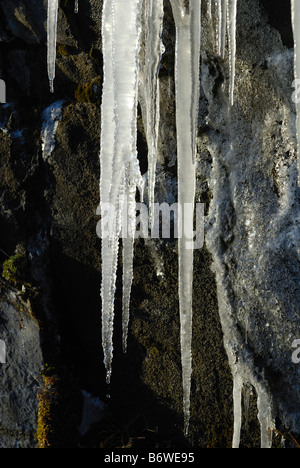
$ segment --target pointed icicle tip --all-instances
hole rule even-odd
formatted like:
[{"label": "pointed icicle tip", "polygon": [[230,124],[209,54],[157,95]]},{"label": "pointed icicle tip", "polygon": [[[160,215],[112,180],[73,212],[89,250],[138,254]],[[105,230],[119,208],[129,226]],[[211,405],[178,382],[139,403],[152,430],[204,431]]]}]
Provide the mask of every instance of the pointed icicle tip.
[{"label": "pointed icicle tip", "polygon": [[112,372],[110,369],[108,372],[107,370],[106,379],[106,384],[109,385],[110,385],[111,381]]},{"label": "pointed icicle tip", "polygon": [[53,95],[54,93],[54,81],[55,80],[51,79],[49,81],[50,89],[50,91]]}]

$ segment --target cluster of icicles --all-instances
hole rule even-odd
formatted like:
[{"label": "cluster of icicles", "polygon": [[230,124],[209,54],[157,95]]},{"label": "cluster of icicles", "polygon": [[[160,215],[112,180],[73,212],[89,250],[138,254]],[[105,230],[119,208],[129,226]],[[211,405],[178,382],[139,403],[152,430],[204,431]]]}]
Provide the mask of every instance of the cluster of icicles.
[{"label": "cluster of icicles", "polygon": [[[104,72],[102,107],[101,151],[100,156],[101,169],[99,214],[103,220],[108,214],[114,235],[102,240],[102,338],[107,379],[109,384],[112,372],[113,347],[114,306],[120,234],[126,225],[128,232],[135,233],[136,221],[136,193],[138,188],[142,201],[144,194],[144,182],[140,170],[137,152],[137,108],[140,103],[148,147],[148,197],[151,220],[154,200],[160,112],[159,79],[159,68],[164,48],[162,42],[164,11],[163,0],[104,0],[103,5],[102,29]],[[175,70],[178,182],[178,202],[181,207],[186,203],[195,205],[195,164],[197,152],[197,131],[200,84],[201,14],[201,0],[170,0],[176,27],[176,66]],[[187,239],[183,236],[179,241],[179,299],[180,303],[183,403],[185,433],[188,434],[190,417],[190,395],[192,368],[192,351],[193,250],[186,248]],[[228,42],[230,76],[229,81],[229,107],[234,104],[237,0],[205,0],[206,12],[215,28],[217,53],[224,59]],[[123,238],[123,347],[126,352],[129,320],[130,299],[133,276],[134,235]],[[58,0],[48,0],[48,71],[51,91],[54,92]],[[241,427],[241,394],[245,383],[235,379],[234,387],[235,425],[233,447],[239,447]],[[272,443],[269,436],[271,420],[261,415],[262,447],[271,447]],[[300,62],[298,58],[300,47],[300,28],[295,28],[295,76],[300,79]],[[300,24],[300,0],[292,0],[293,25]],[[145,49],[142,57],[140,46],[143,40]],[[78,12],[78,0],[75,0],[75,12]],[[300,135],[300,117],[298,117],[298,135]],[[179,217],[178,224],[182,224],[184,220]],[[124,209],[128,215],[124,220]],[[184,231],[178,226],[179,233]]]}]

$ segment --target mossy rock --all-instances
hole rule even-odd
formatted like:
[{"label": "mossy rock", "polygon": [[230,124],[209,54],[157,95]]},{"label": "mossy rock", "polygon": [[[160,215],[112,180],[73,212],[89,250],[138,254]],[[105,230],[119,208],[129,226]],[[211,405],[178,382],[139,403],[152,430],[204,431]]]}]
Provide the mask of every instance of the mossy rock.
[{"label": "mossy rock", "polygon": [[75,93],[75,98],[78,103],[86,103],[95,104],[99,101],[98,95],[98,91],[100,88],[101,83],[100,82],[100,76],[98,76],[98,77],[89,82],[82,85],[81,86],[80,84]]}]

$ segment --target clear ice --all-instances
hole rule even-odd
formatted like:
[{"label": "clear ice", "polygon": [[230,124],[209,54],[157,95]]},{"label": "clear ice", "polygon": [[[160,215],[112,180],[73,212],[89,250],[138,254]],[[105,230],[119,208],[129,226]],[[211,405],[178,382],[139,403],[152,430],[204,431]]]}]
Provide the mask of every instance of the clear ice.
[{"label": "clear ice", "polygon": [[[100,165],[101,169],[99,213],[101,217],[102,249],[102,342],[108,383],[112,374],[114,310],[117,268],[120,249],[120,237],[123,237],[123,348],[126,352],[129,319],[130,299],[133,276],[134,235],[136,224],[136,196],[138,188],[142,201],[144,185],[137,156],[137,107],[140,102],[148,146],[149,169],[148,176],[148,200],[151,214],[154,200],[160,112],[159,69],[164,48],[162,42],[163,20],[163,0],[103,0],[102,30],[104,73],[102,104]],[[201,20],[201,0],[170,0],[176,27],[176,61],[175,74],[178,178],[178,203],[182,208],[186,204],[195,205],[195,187],[200,78]],[[234,427],[233,448],[240,446],[242,424],[242,394],[244,393],[246,416],[249,409],[250,388],[254,388],[257,394],[258,416],[261,428],[261,447],[271,448],[274,425],[271,400],[264,381],[257,378],[251,356],[243,355],[243,360],[236,358],[237,335],[229,307],[226,302],[226,291],[222,289],[223,280],[221,262],[215,261],[220,312],[225,344],[233,377]],[[185,220],[181,215],[178,219],[178,232],[183,232],[183,237],[179,241],[179,297],[180,309],[184,423],[186,435],[189,429],[192,364],[193,269],[193,251],[191,240],[184,233],[183,225],[189,223],[189,232],[193,232],[193,219]],[[237,0],[206,0],[206,13],[214,25],[216,37],[216,51],[221,58],[225,58],[227,37],[229,56],[229,102],[233,106],[236,69],[236,40]],[[58,0],[48,0],[48,73],[51,92],[54,92]],[[300,79],[300,5],[298,0],[292,0],[292,11],[295,42],[295,79]],[[300,140],[300,104],[297,108],[297,135]],[[145,44],[142,62],[140,51],[141,35]],[[52,147],[45,138],[45,151]],[[75,12],[78,13],[78,0],[75,0]],[[108,233],[105,220],[109,220]]]},{"label": "clear ice", "polygon": [[[294,36],[294,72],[296,83],[300,80],[300,5],[299,0],[291,0],[292,17],[292,21]],[[297,141],[298,151],[298,182],[300,185],[300,103],[296,103],[296,115],[297,113],[296,122]]]},{"label": "clear ice", "polygon": [[[128,232],[133,230],[131,225],[135,220],[135,200],[137,186],[143,193],[143,181],[138,164],[136,143],[137,135],[138,58],[140,44],[141,22],[141,0],[105,0],[103,6],[103,20],[102,27],[104,70],[100,161],[101,169],[100,192],[100,213],[103,221],[108,212],[110,227],[107,238],[102,237],[102,286],[101,290],[102,304],[102,339],[104,354],[104,361],[107,372],[107,382],[111,381],[113,350],[114,305],[119,248],[119,239],[125,224],[128,229],[124,234],[123,251],[124,266],[123,271],[123,328],[124,332],[123,345],[125,351],[127,344],[127,333],[129,314],[130,293],[133,275],[133,236],[127,236]],[[106,226],[102,225],[102,234]]]},{"label": "clear ice", "polygon": [[50,87],[50,91],[54,94],[54,85],[56,62],[56,54],[57,32],[58,5],[58,0],[48,0],[48,6],[47,29],[47,39],[48,49],[47,54],[48,74]]}]

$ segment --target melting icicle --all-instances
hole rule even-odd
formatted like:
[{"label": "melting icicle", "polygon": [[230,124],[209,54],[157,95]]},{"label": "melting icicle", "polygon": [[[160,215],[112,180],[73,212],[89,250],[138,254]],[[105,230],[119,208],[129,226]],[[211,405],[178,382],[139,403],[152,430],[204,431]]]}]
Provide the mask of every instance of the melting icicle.
[{"label": "melting icicle", "polygon": [[227,20],[227,0],[221,0],[221,18],[220,45],[220,54],[223,60],[225,58],[226,40]]},{"label": "melting icicle", "polygon": [[48,0],[48,14],[47,23],[48,45],[48,55],[47,59],[48,69],[48,74],[50,87],[50,91],[54,94],[54,81],[55,77],[56,57],[57,28],[58,6],[58,0]]},{"label": "melting icicle", "polygon": [[221,0],[215,0],[216,16],[216,44],[217,52],[220,56],[221,55],[221,51],[222,43],[221,45],[222,27],[222,4]]},{"label": "melting icicle", "polygon": [[[292,14],[292,20],[294,35],[294,70],[295,80],[300,80],[300,5],[299,0],[291,0]],[[297,115],[296,124],[297,137],[298,155],[298,182],[300,185],[300,103],[296,103],[296,111]],[[297,84],[297,81],[294,82]]]},{"label": "melting icicle", "polygon": [[234,431],[232,447],[237,450],[240,446],[241,431],[242,423],[242,396],[243,382],[240,376],[238,374],[234,376],[233,389],[234,414]]},{"label": "melting icicle", "polygon": [[148,178],[150,218],[150,224],[152,227],[155,185],[156,173],[160,111],[159,74],[159,69],[163,52],[162,35],[164,11],[163,0],[148,0],[145,4],[145,9],[144,13],[145,19],[145,62],[142,70],[141,79],[141,93],[140,100],[148,147]]},{"label": "melting icicle", "polygon": [[228,27],[229,49],[229,56],[230,78],[229,92],[230,100],[230,105],[233,106],[234,102],[235,74],[236,76],[236,31],[237,9],[237,0],[227,0],[227,5]]},{"label": "melting icicle", "polygon": [[240,447],[241,432],[242,424],[242,394],[244,394],[244,402],[246,422],[246,428],[248,428],[250,398],[252,385],[255,387],[257,394],[258,417],[261,429],[261,449],[268,449],[272,448],[272,436],[275,425],[272,414],[272,404],[269,396],[265,388],[259,382],[252,380],[252,384],[249,384],[245,378],[243,378],[243,372],[238,369],[237,366],[234,376],[233,390],[234,412],[234,425],[233,448],[236,449]]},{"label": "melting icicle", "polygon": [[[198,39],[200,43],[201,13],[201,0],[193,0],[189,2],[189,10],[185,9],[180,0],[171,0],[176,27],[176,67],[175,71],[176,99],[177,150],[178,168],[178,201],[181,208],[188,204],[194,207],[195,201],[195,172],[194,153],[195,147],[193,127],[188,116],[192,116],[196,113],[193,103],[194,99],[198,99],[198,95],[194,96],[193,92],[197,89],[195,84],[199,77],[199,58],[200,48]],[[185,433],[188,435],[190,415],[190,397],[192,366],[191,344],[192,340],[192,308],[193,286],[193,249],[188,247],[188,239],[183,229],[183,224],[189,223],[189,232],[193,232],[193,215],[183,221],[183,208],[178,220],[179,224],[178,230],[182,233],[179,243],[179,292],[181,327],[181,343],[183,386],[183,404],[185,427]]]},{"label": "melting icicle", "polygon": [[227,23],[227,6],[228,0],[216,0],[216,42],[216,46],[218,55],[224,59],[225,57],[226,35]]},{"label": "melting icicle", "polygon": [[271,449],[272,447],[273,430],[275,429],[275,424],[273,420],[272,413],[272,407],[269,396],[265,390],[261,389],[257,389],[258,397],[258,418],[260,423],[261,429],[261,449]]},{"label": "melting icicle", "polygon": [[[128,219],[123,215],[130,205],[135,204],[135,194],[137,185],[142,189],[143,181],[140,173],[136,147],[137,93],[138,58],[140,38],[141,8],[141,0],[105,0],[103,6],[103,21],[102,28],[103,42],[104,76],[102,111],[101,146],[100,161],[101,169],[100,192],[100,203],[102,242],[102,337],[104,356],[104,361],[107,372],[107,380],[109,384],[112,371],[113,347],[114,303],[119,246],[119,237]],[[131,284],[132,279],[133,241],[129,242],[125,231],[123,250],[124,265],[123,284],[124,311],[123,328],[127,327]],[[109,219],[109,237],[102,236],[105,230],[104,219]]]}]

